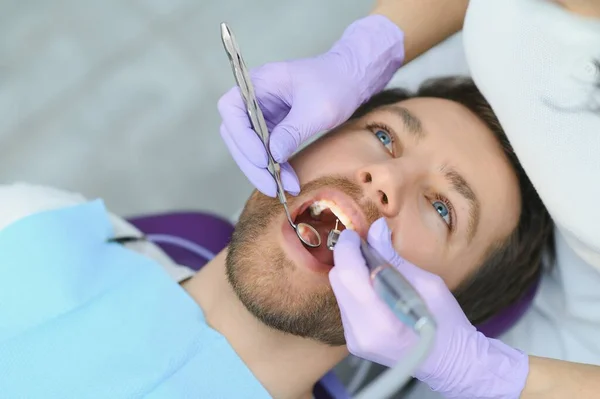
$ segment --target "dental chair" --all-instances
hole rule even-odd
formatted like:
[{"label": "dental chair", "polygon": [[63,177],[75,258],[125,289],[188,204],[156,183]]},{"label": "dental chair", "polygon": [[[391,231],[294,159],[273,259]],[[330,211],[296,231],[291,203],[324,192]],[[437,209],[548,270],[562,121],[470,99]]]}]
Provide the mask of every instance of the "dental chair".
[{"label": "dental chair", "polygon": [[[135,226],[147,236],[149,240],[155,242],[177,264],[188,267],[196,271],[200,270],[208,261],[228,244],[233,230],[233,223],[223,218],[203,212],[181,212],[134,217],[127,220]],[[538,287],[539,280],[528,291],[520,301],[509,307],[487,322],[477,327],[488,337],[497,337],[509,329],[527,310],[531,304]],[[345,386],[332,370],[319,381],[315,387],[313,393],[315,399],[347,399],[351,397]]]}]

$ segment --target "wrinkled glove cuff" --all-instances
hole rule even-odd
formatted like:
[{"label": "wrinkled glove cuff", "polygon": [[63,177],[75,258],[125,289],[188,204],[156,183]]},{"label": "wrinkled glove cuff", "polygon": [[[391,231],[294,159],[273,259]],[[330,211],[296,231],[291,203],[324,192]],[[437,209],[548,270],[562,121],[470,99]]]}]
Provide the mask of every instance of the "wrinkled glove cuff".
[{"label": "wrinkled glove cuff", "polygon": [[529,360],[526,354],[505,344],[498,340],[488,338],[477,331],[476,337],[473,341],[473,347],[467,350],[472,355],[472,360],[466,370],[446,370],[449,377],[435,386],[429,385],[433,390],[442,393],[448,398],[516,399],[520,397],[521,393],[524,388],[529,371]]},{"label": "wrinkled glove cuff", "polygon": [[350,66],[356,74],[356,81],[359,85],[358,90],[361,104],[365,102],[373,95],[383,90],[403,63],[405,54],[404,49],[404,34],[392,21],[381,15],[372,15],[356,21],[347,28],[342,37],[332,48],[328,53],[333,54],[338,54],[349,58]]}]

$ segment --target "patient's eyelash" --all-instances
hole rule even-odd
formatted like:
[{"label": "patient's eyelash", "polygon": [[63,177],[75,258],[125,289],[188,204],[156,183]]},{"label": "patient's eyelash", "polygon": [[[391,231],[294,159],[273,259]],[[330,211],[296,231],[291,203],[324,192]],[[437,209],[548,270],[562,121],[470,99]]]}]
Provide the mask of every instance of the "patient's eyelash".
[{"label": "patient's eyelash", "polygon": [[[373,122],[367,124],[366,127],[369,130],[379,139],[382,144],[384,144],[390,153],[395,156],[396,142],[396,136],[393,130],[387,125],[382,123]],[[389,143],[385,143],[385,135],[387,135],[389,139]],[[382,133],[384,134],[377,134]]]},{"label": "patient's eyelash", "polygon": [[[434,195],[435,201],[437,201],[442,203],[447,207],[448,215],[447,214],[448,218],[447,226],[450,231],[450,232],[454,232],[455,228],[455,213],[454,208],[451,202],[445,197],[440,194],[436,194]],[[441,213],[438,212],[442,217]]]}]

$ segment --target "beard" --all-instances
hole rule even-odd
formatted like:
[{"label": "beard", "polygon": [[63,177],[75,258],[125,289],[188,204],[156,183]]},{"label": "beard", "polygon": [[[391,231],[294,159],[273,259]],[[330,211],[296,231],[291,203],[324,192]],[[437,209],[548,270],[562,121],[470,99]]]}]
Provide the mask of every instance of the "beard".
[{"label": "beard", "polygon": [[[236,226],[228,250],[226,260],[226,271],[228,280],[239,299],[252,315],[264,324],[279,331],[301,337],[315,340],[331,346],[345,345],[344,332],[339,308],[330,284],[302,284],[302,278],[297,276],[296,270],[299,266],[294,263],[272,237],[274,232],[280,228],[284,213],[283,208],[277,199],[265,196],[255,190],[247,202]],[[302,197],[322,188],[334,188],[346,194],[359,204],[363,196],[362,188],[349,180],[341,177],[322,177],[302,186]],[[363,207],[368,220],[375,220],[378,212],[374,204],[368,203]],[[302,200],[293,196],[289,202],[290,207]]]}]

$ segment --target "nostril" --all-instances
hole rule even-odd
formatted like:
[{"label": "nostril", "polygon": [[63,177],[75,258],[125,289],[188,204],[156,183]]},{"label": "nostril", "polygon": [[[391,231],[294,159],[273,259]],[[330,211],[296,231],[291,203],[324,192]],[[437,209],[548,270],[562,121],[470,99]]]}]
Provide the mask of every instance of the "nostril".
[{"label": "nostril", "polygon": [[382,192],[381,191],[382,196],[381,197],[381,202],[385,205],[387,205],[389,201],[388,202],[388,198],[386,194]]},{"label": "nostril", "polygon": [[372,182],[372,178],[371,174],[367,172],[363,176],[363,181],[366,183],[370,183]]}]

